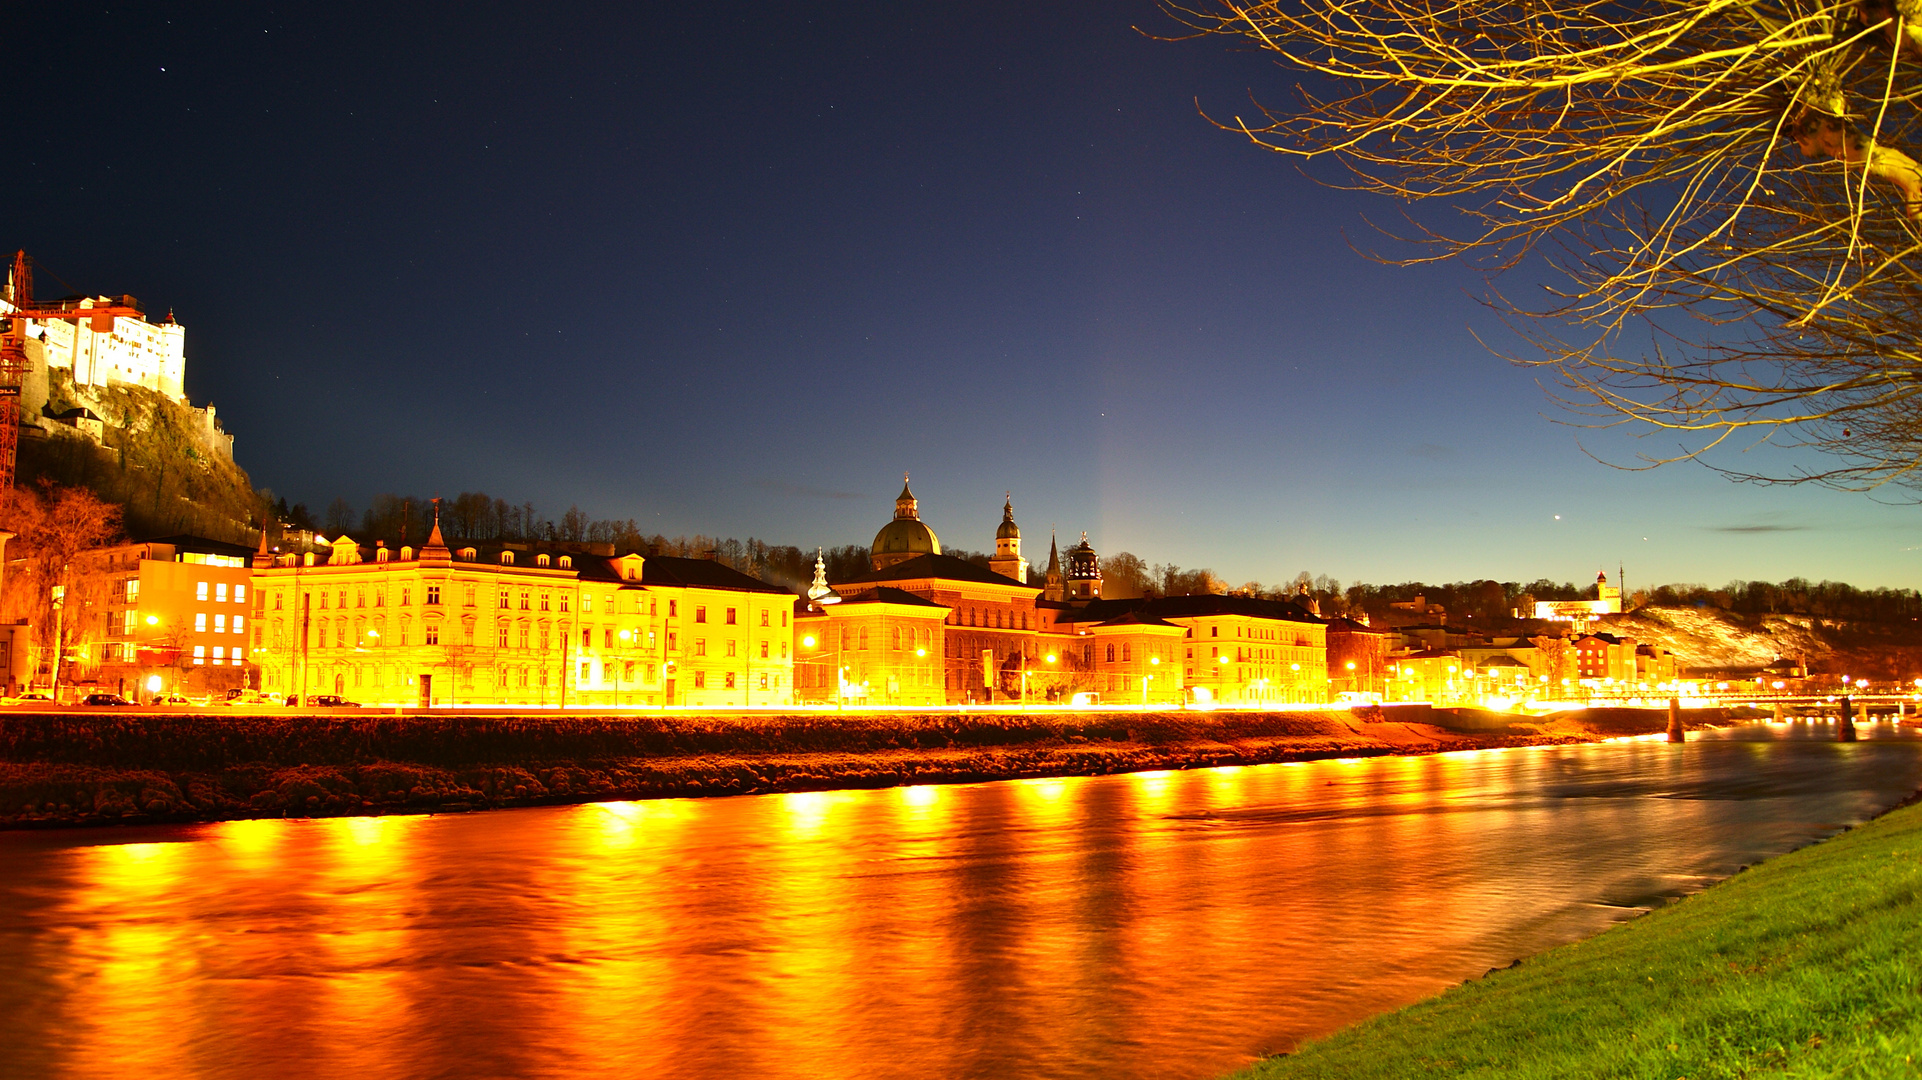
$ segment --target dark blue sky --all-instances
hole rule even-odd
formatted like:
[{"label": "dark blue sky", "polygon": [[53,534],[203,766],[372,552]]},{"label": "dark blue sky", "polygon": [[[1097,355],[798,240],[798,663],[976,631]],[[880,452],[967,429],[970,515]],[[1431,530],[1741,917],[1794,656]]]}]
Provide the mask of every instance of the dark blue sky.
[{"label": "dark blue sky", "polygon": [[1304,569],[1352,580],[1584,578],[1624,560],[1634,583],[1805,576],[1914,586],[1913,511],[1828,492],[1735,486],[1694,467],[1626,474],[1593,462],[1580,443],[1628,461],[1618,441],[1556,425],[1532,375],[1488,354],[1471,329],[1505,340],[1474,303],[1480,281],[1457,268],[1383,268],[1349,250],[1398,207],[1326,188],[1196,116],[1245,110],[1249,89],[1285,102],[1289,81],[1259,57],[1206,42],[1158,43],[1134,29],[1173,29],[1150,2],[1040,4],[566,7],[488,4],[44,6],[10,13],[12,85],[32,90],[3,187],[7,240],[79,290],[134,294],[187,325],[189,394],[217,404],[255,481],[318,509],[335,497],[484,490],[557,516],[570,505],[672,534],[702,532],[804,544],[867,542],[910,469],[927,519],[950,545],[986,549],[1008,488],[1035,555],[1052,524],[1110,550],[1272,582]]}]

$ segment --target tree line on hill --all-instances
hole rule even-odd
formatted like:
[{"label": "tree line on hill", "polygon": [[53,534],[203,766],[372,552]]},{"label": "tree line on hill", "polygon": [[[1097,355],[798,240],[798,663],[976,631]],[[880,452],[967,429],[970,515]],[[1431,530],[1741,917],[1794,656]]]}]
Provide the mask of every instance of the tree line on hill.
[{"label": "tree line on hill", "polygon": [[[1446,583],[1350,584],[1304,571],[1277,585],[1252,580],[1234,585],[1209,568],[1185,568],[1172,563],[1153,563],[1125,550],[1101,558],[1105,596],[1119,598],[1206,594],[1236,594],[1278,599],[1312,596],[1324,615],[1387,616],[1396,604],[1420,600],[1448,611],[1450,618],[1500,623],[1519,610],[1526,618],[1536,602],[1595,599],[1595,586],[1541,579],[1526,583],[1488,579]],[[606,543],[616,551],[713,559],[769,582],[800,591],[812,581],[816,549],[702,534],[673,536],[642,531],[634,519],[594,519],[573,505],[557,519],[541,515],[531,502],[514,503],[479,492],[465,492],[441,502],[441,523],[446,539],[483,543]],[[1634,592],[1624,606],[1706,606],[1748,615],[1799,613],[1828,618],[1882,621],[1922,618],[1922,593],[1912,589],[1859,589],[1848,584],[1795,578],[1779,583],[1734,581],[1718,589],[1698,584],[1670,584]],[[359,513],[346,499],[334,499],[318,522],[304,505],[273,504],[273,515],[285,523],[327,535],[349,534],[362,541],[419,542],[432,526],[432,499],[383,493]],[[869,548],[858,543],[819,547],[829,581],[846,581],[869,571]],[[986,568],[989,554],[950,547],[943,552]],[[1031,560],[1028,585],[1044,585],[1045,560]]]}]

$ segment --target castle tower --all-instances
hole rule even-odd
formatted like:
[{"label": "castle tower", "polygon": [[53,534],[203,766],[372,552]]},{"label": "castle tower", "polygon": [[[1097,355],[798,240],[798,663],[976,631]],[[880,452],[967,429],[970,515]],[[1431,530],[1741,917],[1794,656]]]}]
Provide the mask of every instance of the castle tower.
[{"label": "castle tower", "polygon": [[1046,580],[1043,597],[1049,601],[1059,603],[1065,600],[1065,587],[1056,540],[1051,530],[1050,555],[1046,571]]},{"label": "castle tower", "polygon": [[1618,587],[1610,585],[1604,570],[1598,572],[1597,583],[1597,599],[1602,613],[1619,614],[1622,610],[1621,593]]},{"label": "castle tower", "polygon": [[871,548],[871,562],[876,571],[926,554],[941,554],[941,548],[937,537],[929,527],[918,519],[918,499],[913,496],[904,472],[904,487],[897,498],[894,519],[878,532]]},{"label": "castle tower", "polygon": [[1080,543],[1068,551],[1068,567],[1065,580],[1067,601],[1071,603],[1083,603],[1100,599],[1102,587],[1099,560],[1084,531]]},{"label": "castle tower", "polygon": [[1028,562],[1020,554],[1020,531],[1013,518],[1010,493],[1004,507],[1003,519],[996,532],[995,554],[989,561],[990,568],[993,572],[1022,583],[1027,584]]}]

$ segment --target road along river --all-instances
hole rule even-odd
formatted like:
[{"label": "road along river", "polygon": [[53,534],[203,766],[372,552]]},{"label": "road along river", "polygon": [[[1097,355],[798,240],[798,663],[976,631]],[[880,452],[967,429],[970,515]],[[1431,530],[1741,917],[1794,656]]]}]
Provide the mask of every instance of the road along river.
[{"label": "road along river", "polygon": [[1879,724],[1855,744],[1834,743],[1830,726],[1753,724],[1699,735],[1684,747],[1644,741],[971,785],[583,805],[458,815],[283,820],[0,834],[0,1077],[328,1077],[1207,1077],[1571,939],[1873,815],[1922,786],[1922,740]]}]

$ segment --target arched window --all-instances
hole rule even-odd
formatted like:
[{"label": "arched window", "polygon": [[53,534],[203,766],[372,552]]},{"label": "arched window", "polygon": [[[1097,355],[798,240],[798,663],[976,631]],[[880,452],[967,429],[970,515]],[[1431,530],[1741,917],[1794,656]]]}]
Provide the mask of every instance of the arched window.
[{"label": "arched window", "polygon": [[543,553],[536,556],[536,565],[539,567],[547,567],[551,564],[549,555]]},{"label": "arched window", "polygon": [[503,565],[514,565],[514,552],[505,550],[500,553],[500,563]]}]

